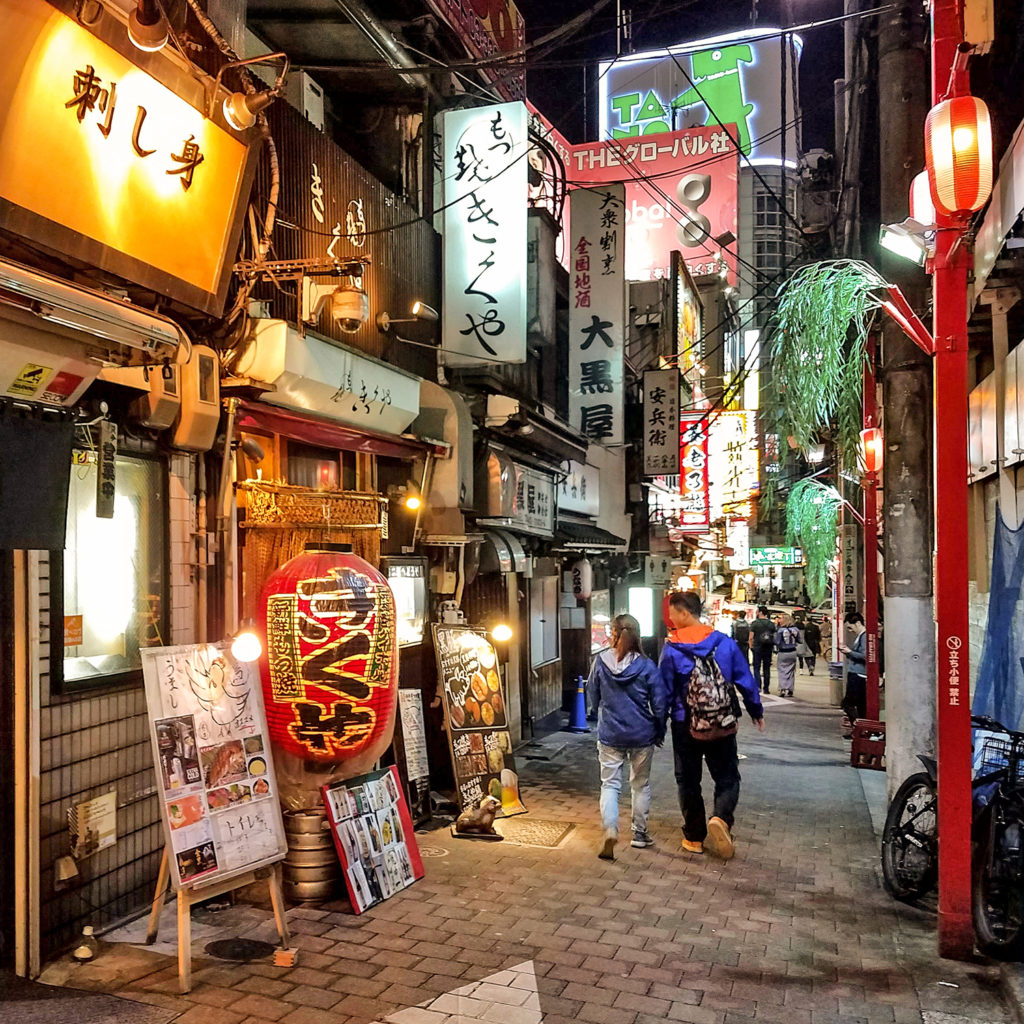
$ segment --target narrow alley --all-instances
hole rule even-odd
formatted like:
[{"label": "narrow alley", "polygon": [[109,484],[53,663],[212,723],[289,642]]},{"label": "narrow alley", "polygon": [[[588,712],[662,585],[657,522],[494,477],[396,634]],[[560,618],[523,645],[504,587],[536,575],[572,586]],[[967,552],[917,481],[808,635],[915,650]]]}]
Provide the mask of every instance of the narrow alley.
[{"label": "narrow alley", "polygon": [[[1000,996],[997,966],[937,960],[934,911],[897,905],[882,891],[870,804],[879,815],[884,801],[884,776],[850,768],[837,710],[826,706],[826,680],[800,673],[796,701],[766,698],[767,732],[760,736],[745,721],[740,740],[743,782],[736,827],[737,855],[730,863],[682,853],[669,746],[657,754],[653,775],[652,850],[619,845],[614,863],[598,860],[597,765],[592,735],[553,734],[535,746],[536,759],[523,760],[523,795],[530,814],[500,823],[508,838],[502,843],[455,840],[446,828],[418,835],[427,870],[425,879],[357,918],[344,901],[289,913],[301,964],[293,969],[213,961],[196,941],[195,988],[179,997],[175,961],[140,946],[112,945],[90,966],[60,961],[41,980],[109,993],[150,1006],[113,1018],[129,1024],[263,1024],[369,1024],[452,1024],[456,1022],[641,1024],[664,1020],[724,1024],[752,1021],[785,1024],[963,1024],[1011,1021]],[[90,1024],[82,1015],[47,1017],[47,1003],[14,1002],[6,1009],[8,1024],[49,1024],[64,1019]],[[530,840],[554,841],[571,826],[557,848],[531,847]],[[622,830],[628,837],[628,801],[622,799]],[[251,936],[273,938],[270,921]]]}]

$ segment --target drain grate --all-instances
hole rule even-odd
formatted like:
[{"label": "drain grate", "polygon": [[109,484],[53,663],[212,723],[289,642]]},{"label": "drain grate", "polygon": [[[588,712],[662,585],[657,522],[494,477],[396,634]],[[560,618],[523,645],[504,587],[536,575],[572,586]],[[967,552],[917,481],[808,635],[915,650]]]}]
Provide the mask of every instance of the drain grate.
[{"label": "drain grate", "polygon": [[575,827],[575,823],[530,819],[523,816],[505,818],[496,823],[500,832],[504,835],[507,844],[549,848],[556,848],[562,843]]}]

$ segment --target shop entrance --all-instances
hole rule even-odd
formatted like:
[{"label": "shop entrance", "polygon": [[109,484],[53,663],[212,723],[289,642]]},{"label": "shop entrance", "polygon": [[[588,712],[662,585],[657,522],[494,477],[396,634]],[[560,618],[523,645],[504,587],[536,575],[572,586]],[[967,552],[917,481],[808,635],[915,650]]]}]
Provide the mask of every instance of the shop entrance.
[{"label": "shop entrance", "polygon": [[10,551],[0,551],[0,779],[6,780],[0,787],[0,970],[13,966],[15,941],[14,874],[14,781],[15,776],[14,723],[14,680],[13,563]]}]

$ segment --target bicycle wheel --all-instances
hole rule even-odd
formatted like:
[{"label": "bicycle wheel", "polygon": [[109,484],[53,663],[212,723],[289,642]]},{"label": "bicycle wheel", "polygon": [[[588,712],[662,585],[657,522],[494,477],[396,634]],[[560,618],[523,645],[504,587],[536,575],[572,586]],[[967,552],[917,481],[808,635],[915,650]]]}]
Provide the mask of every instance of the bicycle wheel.
[{"label": "bicycle wheel", "polygon": [[884,884],[887,892],[896,899],[911,903],[933,889],[937,881],[938,865],[936,795],[934,785],[928,773],[922,772],[908,777],[898,789],[888,810],[882,840],[882,864]]},{"label": "bicycle wheel", "polygon": [[972,870],[972,908],[977,944],[980,951],[997,959],[1018,960],[1024,950],[1024,878],[1022,874],[1022,840],[1024,836],[1024,825],[997,795],[995,803],[986,808],[978,824],[979,843],[976,848]]}]

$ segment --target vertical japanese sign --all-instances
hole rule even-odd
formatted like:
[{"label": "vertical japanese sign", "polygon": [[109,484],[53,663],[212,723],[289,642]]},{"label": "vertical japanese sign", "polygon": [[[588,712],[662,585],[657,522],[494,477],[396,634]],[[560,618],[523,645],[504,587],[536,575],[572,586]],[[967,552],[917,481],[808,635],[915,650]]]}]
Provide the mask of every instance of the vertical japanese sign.
[{"label": "vertical japanese sign", "polygon": [[570,197],[571,217],[569,341],[569,424],[589,439],[610,444],[621,444],[623,440],[623,359],[625,303],[624,257],[625,253],[625,191],[620,183],[599,188],[574,190]]},{"label": "vertical japanese sign", "polygon": [[717,415],[710,429],[709,445],[711,512],[713,521],[723,516],[745,518],[753,515],[753,496],[759,491],[757,442],[754,432],[755,415],[746,411],[725,411]]},{"label": "vertical japanese sign", "polygon": [[114,505],[116,490],[116,462],[118,443],[117,425],[107,420],[102,420],[99,425],[98,458],[96,492],[96,516],[100,518],[112,519],[114,515]]},{"label": "vertical japanese sign", "polygon": [[675,475],[679,473],[680,444],[679,429],[679,371],[675,369],[645,371],[643,379],[644,467],[643,472],[645,476]]},{"label": "vertical japanese sign", "polygon": [[443,215],[444,307],[442,344],[449,366],[480,366],[485,363],[526,362],[527,158],[527,118],[525,104],[516,102],[445,113],[443,120],[443,168],[445,208]]},{"label": "vertical japanese sign", "polygon": [[684,530],[704,531],[710,528],[710,509],[708,459],[708,421],[701,413],[683,413],[680,418],[680,491],[682,503],[679,513],[679,526]]}]

